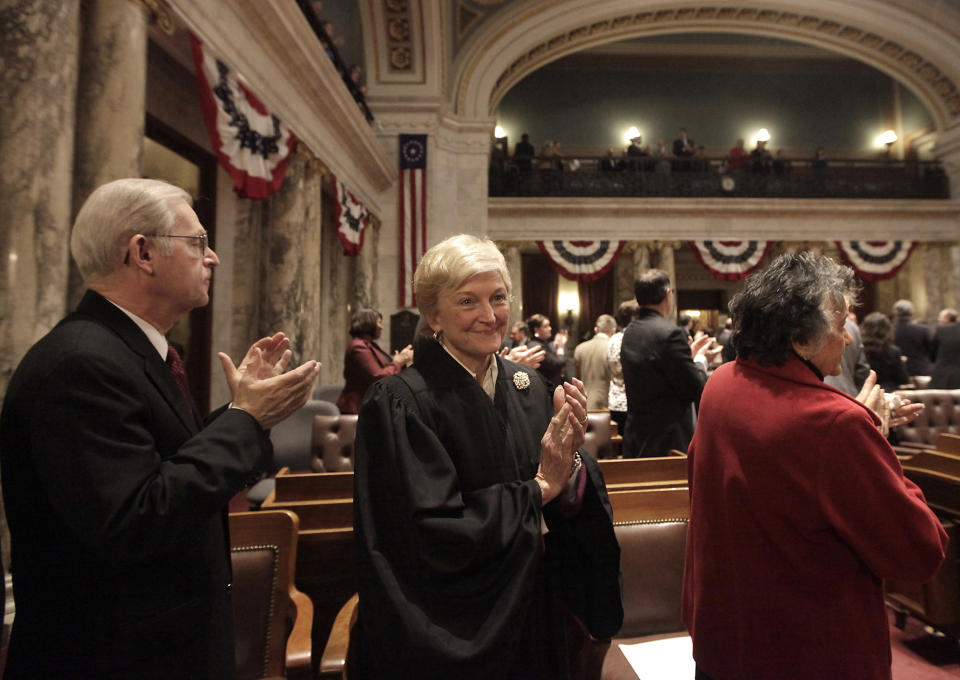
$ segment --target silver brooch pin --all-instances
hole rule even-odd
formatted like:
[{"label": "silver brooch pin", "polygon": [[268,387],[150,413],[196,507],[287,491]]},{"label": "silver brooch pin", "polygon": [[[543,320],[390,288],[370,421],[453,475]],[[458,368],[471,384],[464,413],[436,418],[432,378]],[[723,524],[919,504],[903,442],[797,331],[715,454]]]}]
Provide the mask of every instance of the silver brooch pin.
[{"label": "silver brooch pin", "polygon": [[527,372],[519,371],[513,374],[513,380],[515,387],[519,390],[523,390],[527,389],[530,385],[530,378]]}]

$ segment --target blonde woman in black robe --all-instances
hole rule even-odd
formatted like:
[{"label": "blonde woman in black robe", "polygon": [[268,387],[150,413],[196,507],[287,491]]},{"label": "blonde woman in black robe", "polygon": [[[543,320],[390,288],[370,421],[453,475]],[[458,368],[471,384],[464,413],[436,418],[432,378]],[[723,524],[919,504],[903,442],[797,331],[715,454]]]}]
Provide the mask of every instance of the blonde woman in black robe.
[{"label": "blonde woman in black robe", "polygon": [[460,234],[430,248],[417,268],[414,285],[422,320],[412,368],[379,381],[367,395],[359,415],[355,471],[355,532],[357,541],[360,643],[359,665],[361,678],[541,678],[555,680],[568,677],[564,632],[564,612],[574,613],[596,637],[609,637],[620,628],[619,548],[613,532],[611,511],[599,465],[579,448],[584,436],[586,398],[581,381],[565,383],[549,394],[536,372],[496,355],[508,326],[511,281],[502,256],[491,241]]}]

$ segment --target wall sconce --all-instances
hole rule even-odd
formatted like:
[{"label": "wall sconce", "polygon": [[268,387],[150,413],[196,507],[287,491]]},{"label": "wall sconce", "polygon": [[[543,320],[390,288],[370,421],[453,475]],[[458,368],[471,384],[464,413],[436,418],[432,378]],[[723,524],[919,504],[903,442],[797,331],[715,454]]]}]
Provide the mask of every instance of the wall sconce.
[{"label": "wall sconce", "polygon": [[504,128],[500,125],[496,125],[494,133],[495,138],[501,139],[507,136]]},{"label": "wall sconce", "polygon": [[563,292],[558,295],[558,309],[560,313],[566,313],[564,324],[568,332],[572,329],[573,323],[573,315],[579,312],[579,297],[577,292]]},{"label": "wall sconce", "polygon": [[877,138],[878,145],[885,145],[886,149],[885,153],[888,159],[890,158],[892,145],[898,140],[898,137],[893,130],[888,129]]},{"label": "wall sconce", "polygon": [[635,138],[641,135],[637,127],[631,126],[624,134],[624,143],[629,144]]},{"label": "wall sconce", "polygon": [[762,128],[757,131],[756,140],[758,141],[767,142],[772,138],[769,132],[766,128]]}]

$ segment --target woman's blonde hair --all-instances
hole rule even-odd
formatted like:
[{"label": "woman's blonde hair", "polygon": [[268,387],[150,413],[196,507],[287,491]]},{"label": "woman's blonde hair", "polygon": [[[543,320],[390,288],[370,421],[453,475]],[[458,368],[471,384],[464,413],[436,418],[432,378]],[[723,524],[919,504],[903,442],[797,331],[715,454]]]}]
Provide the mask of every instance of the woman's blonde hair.
[{"label": "woman's blonde hair", "polygon": [[[511,288],[511,279],[503,256],[492,240],[468,234],[461,234],[449,238],[435,245],[426,252],[417,267],[414,278],[414,292],[421,315],[424,319],[435,310],[441,293],[446,290],[455,288],[471,277],[482,273],[495,272],[500,274],[509,295]],[[422,324],[422,332],[430,333],[429,324]]]}]

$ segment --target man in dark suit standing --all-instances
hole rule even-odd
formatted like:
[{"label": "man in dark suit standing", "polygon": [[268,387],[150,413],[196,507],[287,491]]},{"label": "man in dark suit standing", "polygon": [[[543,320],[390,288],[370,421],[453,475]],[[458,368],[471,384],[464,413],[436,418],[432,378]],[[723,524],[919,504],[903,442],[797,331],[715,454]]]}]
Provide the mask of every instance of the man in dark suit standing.
[{"label": "man in dark suit standing", "polygon": [[899,348],[907,358],[906,366],[907,372],[911,377],[918,375],[929,376],[932,371],[934,352],[934,339],[932,330],[924,325],[913,321],[914,308],[912,302],[904,298],[895,302],[893,309],[894,317],[894,344]]},{"label": "man in dark suit standing", "polygon": [[226,516],[226,502],[271,463],[272,451],[267,430],[306,403],[320,368],[314,360],[286,373],[289,340],[279,333],[254,343],[237,369],[226,355],[220,354],[233,402],[202,423],[189,398],[179,355],[169,351],[165,333],[191,309],[208,304],[212,269],[219,263],[185,191],[156,180],[127,179],[111,182],[94,191],[76,216],[70,248],[89,289],[75,310],[27,352],[10,382],[0,419],[0,457],[5,505],[12,538],[12,568],[16,608],[5,678],[233,678],[230,550]]},{"label": "man in dark suit standing", "polygon": [[550,391],[564,381],[564,373],[566,368],[565,347],[567,340],[567,332],[562,330],[558,331],[551,341],[552,329],[550,319],[542,314],[533,314],[527,321],[529,336],[527,343],[528,348],[541,347],[545,355],[537,369]]},{"label": "man in dark suit standing", "polygon": [[650,269],[635,281],[635,295],[640,308],[638,316],[625,330],[621,346],[621,362],[627,399],[627,416],[623,441],[623,457],[654,457],[667,455],[671,449],[685,451],[692,437],[695,420],[694,405],[698,401],[706,380],[706,349],[712,339],[707,335],[688,343],[681,328],[664,317],[670,312],[673,297],[668,273],[658,269]]}]

